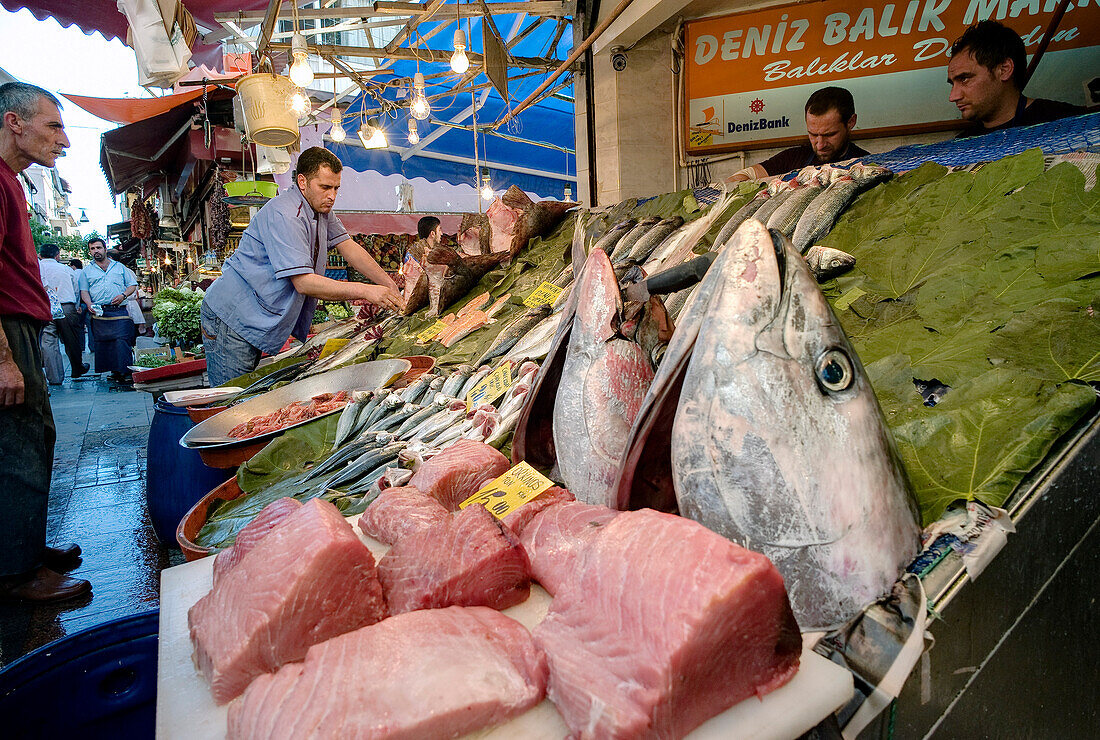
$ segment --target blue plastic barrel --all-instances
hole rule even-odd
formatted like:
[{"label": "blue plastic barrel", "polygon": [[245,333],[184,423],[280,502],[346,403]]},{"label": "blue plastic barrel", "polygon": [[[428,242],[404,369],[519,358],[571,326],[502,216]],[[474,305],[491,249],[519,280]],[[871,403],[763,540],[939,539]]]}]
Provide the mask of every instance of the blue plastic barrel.
[{"label": "blue plastic barrel", "polygon": [[159,611],[155,610],[116,620],[76,633],[33,651],[0,671],[0,715],[3,735],[12,738],[152,738],[155,730]]},{"label": "blue plastic barrel", "polygon": [[160,399],[155,402],[155,414],[150,428],[147,452],[147,479],[146,492],[149,514],[157,536],[163,544],[169,547],[177,547],[175,532],[180,521],[193,505],[207,493],[226,481],[236,471],[212,468],[203,464],[199,453],[180,446],[178,441],[193,425],[185,409],[176,407]]}]

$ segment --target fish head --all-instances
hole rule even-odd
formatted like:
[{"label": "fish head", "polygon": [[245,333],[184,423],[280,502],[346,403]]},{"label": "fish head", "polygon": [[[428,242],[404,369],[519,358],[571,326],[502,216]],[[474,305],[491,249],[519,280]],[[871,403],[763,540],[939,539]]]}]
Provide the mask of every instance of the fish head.
[{"label": "fish head", "polygon": [[586,260],[575,290],[579,306],[584,306],[584,310],[578,310],[575,319],[574,331],[581,333],[599,342],[606,341],[612,338],[618,333],[622,308],[622,299],[613,267],[607,254],[601,250],[593,250]]}]

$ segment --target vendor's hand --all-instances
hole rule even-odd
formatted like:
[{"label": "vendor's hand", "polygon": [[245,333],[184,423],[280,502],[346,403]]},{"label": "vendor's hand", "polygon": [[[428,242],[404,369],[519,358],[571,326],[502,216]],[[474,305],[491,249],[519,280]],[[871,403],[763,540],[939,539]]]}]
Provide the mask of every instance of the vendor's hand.
[{"label": "vendor's hand", "polygon": [[24,375],[13,360],[0,362],[0,408],[5,408],[24,403]]},{"label": "vendor's hand", "polygon": [[125,294],[120,294],[111,299],[110,305],[117,306],[126,300]]},{"label": "vendor's hand", "polygon": [[404,311],[404,302],[401,296],[393,289],[385,286],[364,284],[362,287],[362,297],[373,304],[383,308],[399,312]]}]

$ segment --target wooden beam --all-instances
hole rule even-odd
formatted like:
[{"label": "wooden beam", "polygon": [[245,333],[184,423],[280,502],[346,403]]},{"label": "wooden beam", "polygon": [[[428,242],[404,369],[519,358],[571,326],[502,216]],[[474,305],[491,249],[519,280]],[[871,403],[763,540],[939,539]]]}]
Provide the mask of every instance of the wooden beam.
[{"label": "wooden beam", "polygon": [[571,22],[563,19],[558,21],[558,26],[551,42],[547,49],[547,53],[552,55],[567,27]]},{"label": "wooden beam", "polygon": [[268,7],[264,15],[262,22],[261,32],[257,47],[257,60],[265,55],[279,14],[279,10],[281,6],[281,0],[270,0]]},{"label": "wooden beam", "polygon": [[541,17],[532,22],[529,26],[516,36],[512,40],[508,42],[507,47],[509,51],[517,44],[528,36],[549,19],[545,17]]},{"label": "wooden beam", "polygon": [[[409,2],[378,1],[371,6],[315,9],[304,8],[299,11],[299,19],[362,18],[393,16],[423,15],[429,7],[424,4]],[[569,15],[565,3],[554,0],[531,0],[527,2],[488,3],[488,7],[494,15],[521,13],[536,16],[563,18]],[[230,20],[242,27],[254,26],[265,19],[265,12],[222,12],[213,14],[219,24]],[[459,9],[450,5],[443,5],[433,16],[440,21],[455,21],[459,16]],[[483,12],[470,5],[462,7],[461,17],[480,16]],[[288,13],[278,17],[282,20],[292,20],[292,14]]]},{"label": "wooden beam", "polygon": [[429,20],[437,11],[444,0],[430,0],[426,4],[424,13],[411,16],[406,24],[386,46],[385,49],[391,52],[397,49],[405,40],[410,38],[420,22]]}]

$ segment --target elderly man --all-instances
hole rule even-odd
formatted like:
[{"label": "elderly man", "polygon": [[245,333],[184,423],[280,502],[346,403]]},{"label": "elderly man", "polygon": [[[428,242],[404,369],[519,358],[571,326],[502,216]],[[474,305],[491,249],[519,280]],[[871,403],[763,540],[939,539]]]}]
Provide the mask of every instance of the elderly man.
[{"label": "elderly man", "polygon": [[88,246],[93,262],[83,268],[79,281],[82,300],[92,308],[92,332],[95,342],[95,373],[110,372],[113,380],[125,382],[132,376],[129,367],[133,362],[135,326],[124,303],[138,290],[134,273],[107,255],[107,248],[103,239],[95,237],[88,241]]},{"label": "elderly man", "polygon": [[745,168],[725,180],[730,183],[779,175],[808,166],[836,162],[863,156],[869,153],[850,141],[850,135],[856,124],[857,117],[853,97],[847,89],[838,87],[827,87],[815,91],[809,98],[805,106],[805,117],[809,143],[786,149],[761,163]]},{"label": "elderly man", "polygon": [[[208,378],[213,387],[256,369],[261,353],[277,354],[290,336],[305,340],[318,299],[333,300],[361,299],[396,312],[404,307],[394,282],[369,254],[354,242],[332,210],[341,182],[342,163],[334,154],[318,146],[303,150],[297,162],[294,185],[265,204],[247,227],[235,252],[223,264],[222,275],[208,288],[200,311]],[[348,264],[374,283],[342,282],[324,277],[328,250],[335,247]]]},{"label": "elderly man", "polygon": [[42,282],[29,223],[26,200],[16,175],[33,163],[51,168],[69,145],[56,97],[38,87],[16,82],[0,85],[0,254],[4,255],[0,263],[0,445],[4,461],[0,472],[0,600],[59,601],[91,592],[89,581],[62,576],[58,571],[70,569],[79,563],[80,548],[75,545],[54,549],[46,545],[48,500],[56,434],[44,376],[38,338],[42,326],[52,319],[49,300]]},{"label": "elderly man", "polygon": [[1085,113],[1085,108],[1057,101],[1025,97],[1022,93],[1026,80],[1026,59],[1024,42],[1015,31],[995,21],[985,20],[970,27],[952,44],[948,70],[948,82],[951,86],[949,101],[955,104],[968,125],[957,137],[962,138],[1004,129],[1047,122]]}]

